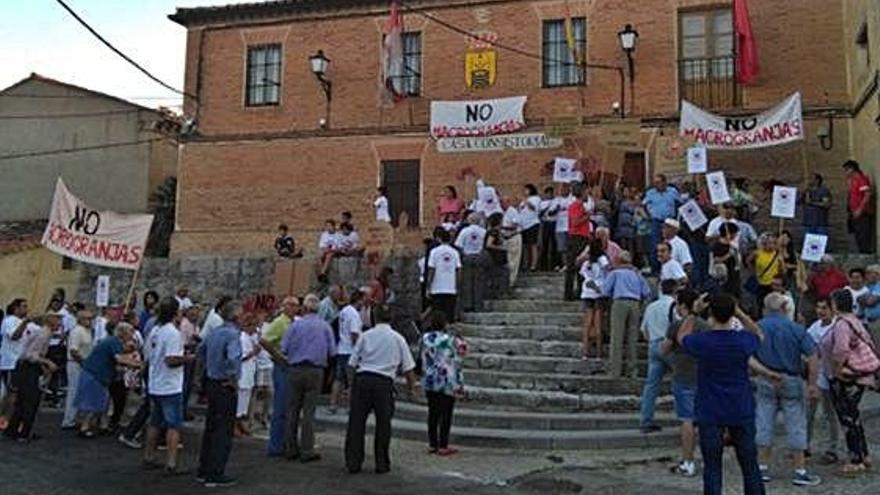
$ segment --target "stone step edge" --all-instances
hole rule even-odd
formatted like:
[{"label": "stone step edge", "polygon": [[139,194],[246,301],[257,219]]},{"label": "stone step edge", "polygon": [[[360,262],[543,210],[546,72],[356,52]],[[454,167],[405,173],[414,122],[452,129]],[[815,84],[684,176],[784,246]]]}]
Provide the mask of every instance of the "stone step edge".
[{"label": "stone step edge", "polygon": [[[520,371],[512,371],[498,370],[490,368],[462,368],[465,374],[464,381],[467,389],[467,375],[474,373],[489,373],[497,375],[504,378],[511,378],[530,377],[546,379],[557,379],[561,380],[576,379],[587,379],[591,381],[602,382],[621,382],[630,385],[634,382],[638,385],[644,385],[645,379],[641,378],[634,379],[628,378],[619,378],[613,377],[603,374],[593,374],[553,373],[540,373]],[[671,376],[665,376],[661,383],[672,383]],[[511,389],[514,390],[526,390],[524,389]]]},{"label": "stone step edge", "polygon": [[[519,421],[531,421],[562,420],[568,421],[577,420],[590,421],[605,420],[639,420],[641,415],[637,412],[629,413],[607,413],[585,412],[581,413],[561,412],[552,412],[504,411],[470,408],[461,405],[458,401],[453,416],[472,417],[481,417],[493,419],[507,419]],[[395,406],[395,410],[410,414],[427,413],[427,406],[420,403],[398,401]],[[678,421],[673,413],[655,412],[655,421],[672,422]]]}]

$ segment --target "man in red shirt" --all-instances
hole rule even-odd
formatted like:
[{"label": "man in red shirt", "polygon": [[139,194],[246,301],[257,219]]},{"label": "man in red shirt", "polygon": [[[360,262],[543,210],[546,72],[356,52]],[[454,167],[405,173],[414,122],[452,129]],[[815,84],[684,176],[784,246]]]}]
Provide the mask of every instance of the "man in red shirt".
[{"label": "man in red shirt", "polygon": [[590,212],[584,202],[584,188],[582,184],[576,184],[571,188],[574,199],[568,209],[569,225],[567,243],[567,254],[564,298],[568,301],[576,300],[579,293],[579,282],[577,258],[587,245],[593,228],[590,222]]},{"label": "man in red shirt", "polygon": [[874,224],[872,202],[871,180],[860,169],[860,165],[855,160],[849,160],[842,165],[848,178],[848,224],[849,230],[854,236],[860,253],[869,254],[874,252]]},{"label": "man in red shirt", "polygon": [[815,295],[815,300],[821,300],[829,298],[832,293],[837,290],[846,287],[848,283],[848,279],[845,273],[835,265],[832,255],[824,255],[814,271],[810,276],[808,280],[808,285]]}]

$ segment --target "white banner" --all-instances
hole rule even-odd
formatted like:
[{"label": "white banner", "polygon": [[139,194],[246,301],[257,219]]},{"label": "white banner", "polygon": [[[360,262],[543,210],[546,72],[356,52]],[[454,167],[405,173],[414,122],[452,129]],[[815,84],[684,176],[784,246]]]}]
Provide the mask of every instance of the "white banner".
[{"label": "white banner", "polygon": [[98,211],[91,208],[69,192],[60,177],[56,185],[49,221],[41,243],[54,252],[86,263],[133,270],[137,269],[143,259],[145,247],[152,223],[153,215],[136,214],[122,214],[110,211]]},{"label": "white banner", "polygon": [[684,100],[681,103],[680,134],[693,139],[711,149],[752,149],[780,145],[804,138],[801,98],[800,93],[795,93],[777,106],[758,115],[729,117],[725,117],[707,112]]},{"label": "white banner", "polygon": [[432,101],[431,106],[431,134],[434,138],[457,137],[485,136],[514,133],[525,128],[523,111],[527,96],[497,99],[466,101]]},{"label": "white banner", "polygon": [[542,133],[519,133],[501,136],[471,137],[441,138],[436,141],[438,152],[443,153],[472,152],[486,152],[499,151],[507,149],[515,150],[546,149],[560,148],[563,144],[563,138],[550,137]]}]

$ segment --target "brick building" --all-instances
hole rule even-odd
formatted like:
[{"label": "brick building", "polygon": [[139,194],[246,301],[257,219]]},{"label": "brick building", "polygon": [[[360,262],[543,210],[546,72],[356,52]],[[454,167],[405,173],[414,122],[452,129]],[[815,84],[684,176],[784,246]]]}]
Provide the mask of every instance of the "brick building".
[{"label": "brick building", "polygon": [[[310,248],[324,219],[350,208],[361,225],[372,219],[371,202],[377,184],[389,186],[393,213],[405,209],[421,228],[432,227],[434,202],[447,183],[463,188],[462,170],[469,167],[509,195],[520,194],[523,183],[548,183],[543,165],[557,155],[590,159],[596,152],[590,140],[565,135],[559,148],[492,152],[442,153],[428,133],[431,100],[470,100],[527,95],[525,115],[529,133],[543,133],[557,121],[573,118],[585,128],[610,117],[614,103],[622,103],[626,115],[640,120],[643,150],[616,157],[620,172],[630,182],[643,182],[655,169],[661,144],[677,133],[679,101],[682,97],[725,114],[754,113],[771,107],[796,90],[803,94],[806,141],[752,152],[713,152],[710,165],[757,182],[773,178],[800,186],[807,172],[822,171],[838,200],[844,197],[840,164],[850,156],[858,139],[851,138],[856,85],[851,83],[845,52],[851,43],[844,26],[846,0],[751,1],[751,18],[759,49],[761,72],[754,84],[740,87],[733,79],[731,4],[724,0],[415,0],[403,2],[408,98],[393,105],[381,99],[383,29],[388,15],[388,0],[293,0],[177,10],[170,18],[188,29],[185,88],[199,99],[186,99],[186,113],[197,117],[197,129],[181,144],[177,230],[172,247],[175,254],[214,251],[244,252],[268,248],[278,222],[286,222]],[[569,8],[578,44],[590,64],[626,67],[626,56],[619,46],[618,33],[627,23],[639,31],[633,86],[626,84],[623,102],[618,71],[593,68],[578,71],[565,47],[563,22]],[[497,40],[495,80],[489,87],[469,87],[465,72],[466,54],[477,42],[463,31]],[[322,88],[310,70],[309,57],[320,50],[331,60],[327,76],[332,83],[332,101],[327,105]],[[834,201],[834,245],[845,246],[843,202]],[[834,120],[834,145],[826,151],[816,133]],[[769,203],[759,215],[758,224],[768,224]]]}]

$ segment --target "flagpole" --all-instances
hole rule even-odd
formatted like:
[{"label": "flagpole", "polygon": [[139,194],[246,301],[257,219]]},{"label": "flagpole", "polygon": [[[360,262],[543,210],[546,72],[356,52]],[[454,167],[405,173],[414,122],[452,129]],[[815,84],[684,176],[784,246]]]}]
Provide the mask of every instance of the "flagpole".
[{"label": "flagpole", "polygon": [[42,244],[37,250],[37,267],[35,272],[34,281],[31,294],[28,300],[33,307],[36,307],[36,299],[43,276],[45,261],[45,255]]},{"label": "flagpole", "polygon": [[142,264],[141,262],[136,269],[132,278],[131,282],[123,307],[123,311],[127,311],[131,302],[141,269]]}]

